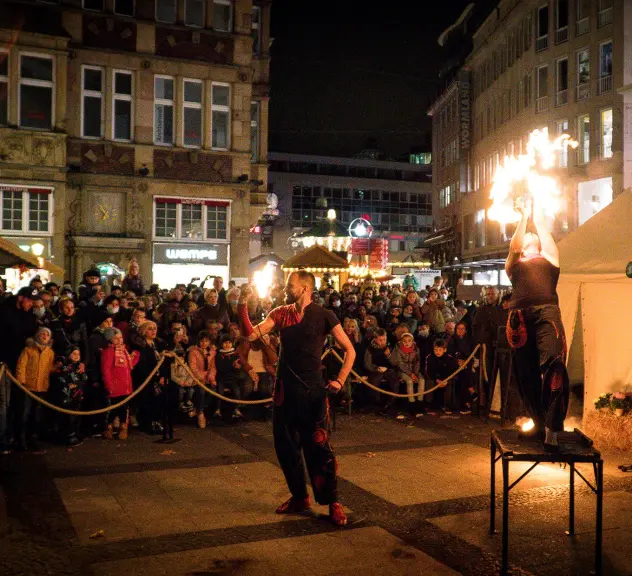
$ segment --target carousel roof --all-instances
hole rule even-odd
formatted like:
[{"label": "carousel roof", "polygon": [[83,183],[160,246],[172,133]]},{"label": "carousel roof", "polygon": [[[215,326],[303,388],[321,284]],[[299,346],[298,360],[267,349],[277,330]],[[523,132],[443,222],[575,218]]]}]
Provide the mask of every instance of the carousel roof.
[{"label": "carousel roof", "polygon": [[286,260],[282,267],[284,269],[309,268],[346,269],[350,266],[345,259],[328,250],[322,246],[316,244],[304,251]]},{"label": "carousel roof", "polygon": [[6,268],[23,265],[29,268],[44,269],[55,275],[58,280],[64,280],[64,269],[43,258],[35,256],[31,253],[23,251],[18,245],[5,238],[0,238],[0,267]]}]

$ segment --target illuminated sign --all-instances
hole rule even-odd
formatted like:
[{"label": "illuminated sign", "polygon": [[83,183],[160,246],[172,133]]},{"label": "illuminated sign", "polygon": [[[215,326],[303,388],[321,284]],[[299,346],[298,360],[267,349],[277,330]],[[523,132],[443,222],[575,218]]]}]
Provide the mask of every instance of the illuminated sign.
[{"label": "illuminated sign", "polygon": [[154,256],[153,260],[155,264],[197,264],[220,265],[228,265],[228,245],[224,244],[166,244],[154,243]]},{"label": "illuminated sign", "polygon": [[460,146],[461,150],[469,150],[471,143],[471,99],[470,95],[471,89],[471,75],[469,71],[461,70],[459,77],[459,98],[460,120]]}]

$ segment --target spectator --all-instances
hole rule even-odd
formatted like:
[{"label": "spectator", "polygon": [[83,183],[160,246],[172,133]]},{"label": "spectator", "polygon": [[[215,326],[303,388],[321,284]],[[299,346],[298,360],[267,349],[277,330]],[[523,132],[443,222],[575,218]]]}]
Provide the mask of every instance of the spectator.
[{"label": "spectator", "polygon": [[224,330],[228,330],[229,318],[226,309],[220,305],[218,292],[215,288],[207,289],[204,295],[204,304],[197,312],[194,318],[194,322],[193,329],[194,335],[205,327],[208,321],[212,321],[221,325]]},{"label": "spectator", "polygon": [[89,268],[83,275],[83,279],[78,290],[78,304],[90,300],[93,296],[95,292],[103,289],[101,282],[101,272],[96,268]]},{"label": "spectator", "polygon": [[[410,333],[404,333],[393,351],[388,358],[392,366],[396,369],[398,377],[406,384],[407,393],[410,397],[408,399],[410,414],[423,415],[423,406],[422,408],[424,385],[424,380],[421,374],[421,361],[419,351],[414,341],[414,336]],[[412,396],[417,393],[416,397]]]},{"label": "spectator", "polygon": [[453,399],[451,382],[446,379],[457,369],[458,366],[454,357],[447,353],[447,345],[444,339],[438,339],[434,341],[433,349],[433,353],[428,355],[426,359],[424,373],[427,390],[437,385],[444,389],[433,393],[433,398],[438,398],[435,404],[441,411],[447,414],[452,414],[452,407]]},{"label": "spectator", "polygon": [[[227,389],[231,390],[233,399],[240,399],[241,393],[237,380],[238,374],[241,369],[241,365],[239,357],[233,345],[233,341],[230,335],[224,335],[221,341],[221,346],[214,358],[215,366],[217,374],[216,378],[218,394],[224,395]],[[232,419],[244,418],[238,404],[236,405],[232,413]],[[220,399],[214,416],[220,418],[222,417],[221,411],[222,401]]]},{"label": "spectator", "polygon": [[144,284],[140,274],[140,268],[138,263],[135,259],[131,259],[128,265],[127,272],[121,286],[123,292],[132,291],[137,297],[141,297],[145,292]]},{"label": "spectator", "polygon": [[[188,348],[188,363],[194,377],[200,382],[208,386],[216,388],[216,372],[215,365],[213,361],[216,352],[211,346],[212,339],[210,334],[206,331],[201,331],[198,335],[197,344]],[[199,404],[195,406],[198,428],[206,428],[207,422],[203,410],[204,406]]]},{"label": "spectator", "polygon": [[[390,392],[396,392],[399,386],[397,375],[388,358],[391,352],[387,344],[387,332],[383,329],[379,329],[375,331],[374,336],[370,343],[367,347],[364,358],[364,367],[367,373],[367,379],[373,386],[380,387],[383,383]],[[389,410],[393,404],[393,397],[388,397],[382,409],[381,413],[387,415]],[[376,402],[379,402],[379,393],[374,392],[373,397]]]},{"label": "spectator", "polygon": [[85,363],[89,363],[88,330],[86,324],[83,320],[76,312],[75,305],[69,297],[65,297],[60,300],[60,316],[53,323],[51,327],[53,338],[53,349],[57,355],[62,355],[67,348],[73,346],[78,346]]},{"label": "spectator", "polygon": [[445,306],[445,301],[439,298],[439,292],[434,288],[429,291],[427,301],[421,308],[422,317],[424,321],[428,322],[432,332],[437,335],[443,333],[445,328],[445,319],[442,313],[442,311]]}]

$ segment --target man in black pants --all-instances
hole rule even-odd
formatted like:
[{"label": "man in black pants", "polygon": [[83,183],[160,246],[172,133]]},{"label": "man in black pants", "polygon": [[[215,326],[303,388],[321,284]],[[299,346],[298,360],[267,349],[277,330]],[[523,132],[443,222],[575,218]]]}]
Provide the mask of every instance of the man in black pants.
[{"label": "man in black pants", "polygon": [[560,272],[559,263],[559,252],[553,238],[547,228],[541,206],[535,205],[533,209],[533,220],[537,234],[525,232],[532,207],[528,204],[517,207],[523,215],[512,239],[505,268],[513,286],[507,329],[507,337],[514,354],[513,364],[520,394],[526,409],[535,424],[533,435],[543,439],[546,449],[557,450],[557,433],[562,430],[568,407],[569,393],[569,382],[566,366],[566,342],[556,289]]},{"label": "man in black pants", "polygon": [[[315,277],[305,270],[290,274],[285,290],[287,305],[273,309],[264,321],[253,327],[249,319],[247,302],[253,295],[249,288],[242,292],[238,311],[243,335],[251,342],[276,329],[280,332],[281,346],[274,395],[273,429],[275,450],[291,494],[291,498],[276,509],[277,514],[298,513],[310,509],[311,505],[305,480],[304,457],[316,501],[320,504],[329,505],[330,519],[337,526],[346,525],[347,518],[337,496],[337,462],[328,438],[329,412],[327,389],[337,392],[341,389],[353,365],[355,354],[353,345],[343,330],[337,317],[331,311],[312,303],[312,294],[315,288]],[[346,354],[337,378],[324,385],[321,370],[321,358],[326,335],[331,333]]]}]

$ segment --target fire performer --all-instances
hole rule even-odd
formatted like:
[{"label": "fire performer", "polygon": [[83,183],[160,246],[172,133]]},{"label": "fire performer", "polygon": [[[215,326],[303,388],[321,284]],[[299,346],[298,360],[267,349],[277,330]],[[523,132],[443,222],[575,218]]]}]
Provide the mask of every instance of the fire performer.
[{"label": "fire performer", "polygon": [[[316,501],[320,504],[329,506],[330,519],[337,527],[346,525],[347,519],[337,494],[337,463],[328,437],[329,419],[328,389],[335,393],[341,389],[353,365],[356,353],[334,312],[312,303],[312,294],[315,288],[315,277],[307,271],[298,271],[289,275],[285,289],[287,305],[273,309],[264,321],[253,327],[249,319],[247,302],[255,295],[249,287],[245,288],[240,298],[239,315],[243,334],[251,342],[261,338],[276,329],[280,332],[281,345],[274,394],[273,430],[275,450],[292,497],[276,509],[277,514],[295,514],[311,509],[311,501],[308,495],[303,461],[304,457]],[[330,332],[345,352],[344,361],[337,378],[324,385],[321,369],[321,359],[325,338]]]},{"label": "fire performer", "polygon": [[[557,450],[557,433],[562,430],[568,407],[569,393],[569,382],[566,366],[566,342],[556,290],[560,272],[558,247],[547,227],[540,202],[525,201],[519,198],[516,207],[522,216],[512,239],[505,269],[513,285],[513,290],[507,327],[507,336],[514,353],[514,368],[520,394],[526,409],[535,424],[530,436],[543,440],[547,450]],[[526,231],[531,212],[536,233]]]}]

